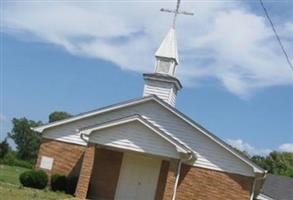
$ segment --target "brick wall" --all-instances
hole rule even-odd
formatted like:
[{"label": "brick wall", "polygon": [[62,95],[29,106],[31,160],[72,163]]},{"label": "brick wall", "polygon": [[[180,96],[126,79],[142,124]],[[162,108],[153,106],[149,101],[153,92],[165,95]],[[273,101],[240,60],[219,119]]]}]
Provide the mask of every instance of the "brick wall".
[{"label": "brick wall", "polygon": [[178,169],[178,165],[179,161],[177,160],[172,160],[167,162],[169,163],[168,167],[169,166],[168,168],[166,181],[162,200],[168,200],[172,199],[173,195],[174,189],[176,178],[177,171]]},{"label": "brick wall", "polygon": [[176,200],[187,200],[185,199],[194,200],[237,200],[249,200],[253,183],[253,178],[235,174],[231,174],[223,172],[188,166],[186,165],[182,165],[180,177],[177,190]]},{"label": "brick wall", "polygon": [[163,160],[161,164],[160,172],[157,185],[156,191],[155,200],[159,200],[163,199],[165,191],[167,179],[168,178],[169,162],[164,160]]},{"label": "brick wall", "polygon": [[[178,184],[176,196],[176,200],[237,200],[249,200],[253,183],[253,178],[235,174],[231,174],[202,168],[194,167],[187,165],[182,164],[181,168],[180,177]],[[158,185],[156,193],[156,200],[170,200],[172,199],[177,167],[177,162],[173,161],[162,161],[161,169],[158,181]]]},{"label": "brick wall", "polygon": [[43,139],[40,146],[38,154],[38,157],[35,168],[39,168],[40,167],[41,157],[44,156],[52,157],[54,160],[52,170],[46,170],[46,172],[50,175],[54,174],[55,173],[59,173],[67,175],[78,175],[80,170],[81,163],[84,151],[85,151],[85,147],[80,145],[73,144],[57,141],[55,140]]},{"label": "brick wall", "polygon": [[96,151],[94,165],[88,195],[89,198],[98,199],[103,199],[107,200],[114,199],[115,195],[116,188],[118,181],[120,170],[121,165],[123,156],[122,152],[108,150],[106,149],[96,148]]},{"label": "brick wall", "polygon": [[78,199],[86,199],[88,191],[90,181],[94,164],[95,153],[96,145],[94,144],[89,143],[86,149],[83,157],[81,169],[77,185],[75,194]]}]

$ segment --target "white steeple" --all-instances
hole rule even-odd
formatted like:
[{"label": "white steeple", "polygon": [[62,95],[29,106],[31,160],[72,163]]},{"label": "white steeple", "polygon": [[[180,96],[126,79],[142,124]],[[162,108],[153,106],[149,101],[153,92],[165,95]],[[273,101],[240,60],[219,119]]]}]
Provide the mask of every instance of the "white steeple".
[{"label": "white steeple", "polygon": [[151,95],[155,95],[171,105],[175,106],[177,92],[182,88],[180,81],[175,77],[175,73],[176,67],[179,63],[177,44],[176,31],[175,27],[176,23],[176,18],[178,14],[192,15],[194,14],[183,11],[179,11],[180,0],[177,0],[177,5],[175,10],[161,9],[161,11],[165,12],[174,13],[173,23],[171,28],[165,37],[155,54],[156,59],[155,72],[156,73],[144,74],[145,83],[143,96]]},{"label": "white steeple", "polygon": [[176,30],[172,27],[167,34],[155,54],[156,60],[156,67],[155,72],[157,73],[166,74],[172,76],[176,75],[175,74],[175,69],[179,62],[177,46]]},{"label": "white steeple", "polygon": [[162,42],[160,46],[157,50],[155,54],[156,57],[158,58],[158,57],[174,59],[174,62],[175,60],[176,64],[179,64],[178,54],[177,45],[176,30],[172,27],[167,34]]}]

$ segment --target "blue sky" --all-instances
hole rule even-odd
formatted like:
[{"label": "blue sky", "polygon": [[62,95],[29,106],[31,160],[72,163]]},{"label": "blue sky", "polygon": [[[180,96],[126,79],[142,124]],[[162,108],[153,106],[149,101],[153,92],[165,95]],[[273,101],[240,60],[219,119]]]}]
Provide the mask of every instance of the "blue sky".
[{"label": "blue sky", "polygon": [[[75,114],[122,101],[142,96],[143,86],[142,72],[152,72],[154,65],[154,52],[170,26],[171,15],[159,13],[160,7],[174,7],[174,2],[153,2],[149,3],[119,2],[101,3],[91,2],[80,4],[65,2],[37,3],[17,1],[3,4],[3,16],[1,26],[2,41],[1,66],[2,73],[1,78],[1,140],[11,128],[10,120],[14,117],[25,117],[46,122],[51,111],[60,110]],[[235,146],[252,154],[265,154],[271,150],[293,150],[293,75],[286,62],[258,5],[253,0],[248,3],[237,1],[183,2],[182,7],[189,11],[195,11],[195,17],[181,17],[178,21],[178,37],[180,61],[177,73],[185,88],[178,94],[176,107],[215,134]],[[293,7],[289,0],[277,3],[273,1],[265,1],[292,60],[293,50]]]}]

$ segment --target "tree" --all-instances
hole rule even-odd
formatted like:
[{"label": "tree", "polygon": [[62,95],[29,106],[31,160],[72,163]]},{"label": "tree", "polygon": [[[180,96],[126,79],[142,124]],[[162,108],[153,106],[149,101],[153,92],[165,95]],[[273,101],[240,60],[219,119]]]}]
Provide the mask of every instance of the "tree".
[{"label": "tree", "polygon": [[66,112],[60,111],[54,111],[56,112],[52,112],[49,116],[49,123],[60,120],[65,119],[66,119],[72,116],[72,115]]},{"label": "tree", "polygon": [[1,159],[7,154],[10,149],[10,147],[7,141],[7,138],[5,138],[0,144],[0,159]]},{"label": "tree", "polygon": [[41,137],[40,133],[35,132],[30,128],[38,126],[42,124],[40,121],[38,122],[24,118],[16,119],[18,118],[13,118],[12,122],[13,126],[12,131],[8,134],[10,138],[14,140],[14,141],[17,146],[17,157],[21,159],[29,161],[33,161],[36,159],[37,153],[40,143]]},{"label": "tree", "polygon": [[263,168],[263,169],[267,169],[267,167],[265,161],[265,157],[257,155],[254,156],[253,157],[252,155],[251,160],[259,166]]},{"label": "tree", "polygon": [[269,154],[269,155],[265,157],[261,156],[254,156],[250,159],[264,169],[268,170],[268,172],[276,175],[280,175],[293,177],[293,153],[285,152],[280,152],[274,151]]}]

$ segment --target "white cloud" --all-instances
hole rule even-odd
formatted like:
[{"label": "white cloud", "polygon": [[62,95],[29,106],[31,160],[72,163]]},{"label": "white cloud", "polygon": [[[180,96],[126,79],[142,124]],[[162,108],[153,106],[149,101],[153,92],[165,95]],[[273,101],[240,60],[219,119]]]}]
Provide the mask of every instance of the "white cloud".
[{"label": "white cloud", "polygon": [[[25,34],[26,40],[30,34],[39,40],[61,46],[71,53],[80,56],[88,56],[111,61],[123,69],[141,72],[153,70],[154,58],[153,54],[165,34],[171,22],[171,18],[169,14],[158,12],[161,7],[174,7],[174,3],[166,2],[82,2],[58,1],[48,2],[24,2],[19,1],[5,3],[4,8],[3,28],[5,32],[19,36]],[[217,80],[229,91],[244,98],[259,89],[279,85],[288,85],[293,83],[292,74],[264,17],[257,15],[247,8],[245,3],[237,1],[224,2],[218,1],[208,2],[199,1],[195,2],[182,2],[183,9],[196,12],[195,16],[181,16],[178,20],[178,35],[181,65],[178,69],[178,74],[186,86],[193,86],[200,83],[204,78],[213,78]],[[290,55],[293,55],[293,22],[284,19],[278,26],[285,45]]]},{"label": "white cloud", "polygon": [[[241,151],[245,151],[250,155],[266,155],[273,151],[272,149],[264,148],[257,148],[244,141],[241,139],[227,139],[226,142],[235,148],[236,148]],[[293,143],[283,143],[285,144],[281,144],[278,148],[277,151],[286,152],[293,152]]]},{"label": "white cloud", "polygon": [[240,139],[227,139],[226,142],[235,148],[239,149],[238,150],[247,152],[248,154],[252,156],[255,155],[266,155],[273,151],[270,149],[266,149],[258,148],[254,147]]},{"label": "white cloud", "polygon": [[283,144],[279,146],[279,150],[285,152],[292,152],[293,154],[293,143],[287,143]]}]

